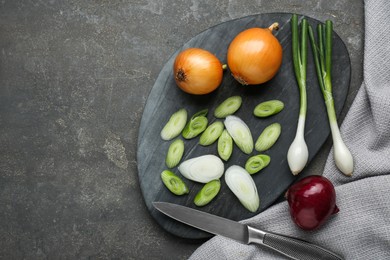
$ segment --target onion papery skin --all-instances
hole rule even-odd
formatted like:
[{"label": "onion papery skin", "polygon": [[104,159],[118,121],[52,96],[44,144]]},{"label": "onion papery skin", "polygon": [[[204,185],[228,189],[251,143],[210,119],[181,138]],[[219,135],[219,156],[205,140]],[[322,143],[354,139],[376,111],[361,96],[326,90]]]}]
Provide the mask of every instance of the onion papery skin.
[{"label": "onion papery skin", "polygon": [[227,54],[227,64],[234,78],[243,85],[253,85],[265,83],[274,77],[278,71],[282,63],[282,58],[283,52],[282,47],[278,40],[272,33],[272,26],[269,28],[251,28],[241,32],[232,41],[229,46]]},{"label": "onion papery skin", "polygon": [[174,62],[173,71],[176,83],[180,89],[187,93],[197,95],[202,95],[210,93],[220,86],[223,76],[223,69],[222,64],[216,56],[206,50],[198,48],[189,48],[179,53]]},{"label": "onion papery skin", "polygon": [[302,179],[290,187],[287,192],[286,195],[290,210],[290,214],[294,223],[304,230],[310,230],[317,229],[326,222],[331,215],[337,213],[339,210],[336,204],[336,193],[333,184],[326,178],[322,176],[309,176]]}]

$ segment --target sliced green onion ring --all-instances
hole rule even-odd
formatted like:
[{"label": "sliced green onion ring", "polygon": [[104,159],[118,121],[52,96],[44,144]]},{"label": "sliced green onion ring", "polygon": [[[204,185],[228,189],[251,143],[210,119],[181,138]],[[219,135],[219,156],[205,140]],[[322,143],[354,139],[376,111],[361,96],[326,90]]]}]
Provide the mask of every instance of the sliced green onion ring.
[{"label": "sliced green onion ring", "polygon": [[220,190],[221,184],[219,179],[215,180],[213,180],[205,184],[202,189],[198,192],[194,199],[194,204],[199,207],[204,206],[211,202],[216,196],[219,192]]},{"label": "sliced green onion ring", "polygon": [[282,101],[276,100],[271,100],[260,103],[256,106],[253,112],[255,116],[260,117],[266,117],[277,114],[278,113],[284,108],[284,104]]},{"label": "sliced green onion ring", "polygon": [[206,128],[208,123],[207,114],[209,109],[205,109],[198,112],[192,116],[190,120],[185,126],[182,132],[182,136],[186,139],[191,139],[197,136],[203,132]]},{"label": "sliced green onion ring", "polygon": [[222,133],[224,129],[224,124],[218,120],[207,127],[200,137],[199,142],[199,144],[205,146],[213,144],[220,136]]},{"label": "sliced green onion ring", "polygon": [[177,139],[171,143],[168,149],[165,162],[166,162],[166,166],[169,168],[172,168],[178,165],[184,153],[184,144],[183,140],[179,139]]},{"label": "sliced green onion ring", "polygon": [[256,155],[249,158],[246,163],[245,166],[246,171],[250,174],[254,174],[258,172],[268,166],[271,160],[270,156],[263,154],[258,154],[260,155]]},{"label": "sliced green onion ring", "polygon": [[253,179],[249,173],[243,168],[236,165],[234,165],[229,167],[226,171],[225,176],[225,181],[229,188],[235,195],[239,200],[243,206],[252,212],[256,212],[258,210],[260,203],[259,197],[255,183]]},{"label": "sliced green onion ring", "polygon": [[161,178],[164,184],[173,194],[177,195],[181,195],[188,194],[189,192],[189,190],[186,184],[176,175],[171,171],[167,170],[164,170],[161,174]]},{"label": "sliced green onion ring", "polygon": [[228,98],[219,105],[218,106],[215,110],[214,112],[214,116],[217,118],[225,118],[226,116],[234,114],[240,107],[242,103],[242,98],[239,96],[233,96]]},{"label": "sliced green onion ring", "polygon": [[221,135],[218,140],[218,148],[217,148],[219,156],[223,159],[223,160],[228,161],[232,153],[233,149],[233,140],[227,131],[228,130],[223,130],[222,134]]},{"label": "sliced green onion ring", "polygon": [[273,123],[265,128],[258,138],[255,144],[255,149],[260,152],[265,151],[269,149],[275,144],[279,137],[281,133],[281,125],[278,123]]},{"label": "sliced green onion ring", "polygon": [[172,139],[176,137],[181,133],[185,126],[187,121],[187,111],[184,109],[180,109],[171,115],[170,119],[168,121],[161,131],[160,135],[162,139],[167,141]]},{"label": "sliced green onion ring", "polygon": [[252,135],[249,128],[243,120],[236,116],[230,115],[231,116],[227,116],[224,122],[226,129],[229,133],[232,138],[241,151],[247,154],[250,154],[253,150],[253,145],[254,147]]}]

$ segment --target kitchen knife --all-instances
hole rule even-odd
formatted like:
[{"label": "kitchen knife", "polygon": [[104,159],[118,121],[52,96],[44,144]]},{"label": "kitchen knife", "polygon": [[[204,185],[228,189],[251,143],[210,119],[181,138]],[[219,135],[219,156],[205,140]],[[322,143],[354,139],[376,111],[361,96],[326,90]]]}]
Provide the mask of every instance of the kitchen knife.
[{"label": "kitchen knife", "polygon": [[161,212],[170,217],[191,226],[216,235],[219,235],[230,238],[245,244],[250,244],[252,243],[262,245],[272,249],[292,259],[303,259],[312,260],[317,259],[330,260],[343,259],[342,257],[324,248],[300,239],[261,230],[252,227],[247,225],[214,215],[187,207],[165,202],[153,202],[154,207]]}]

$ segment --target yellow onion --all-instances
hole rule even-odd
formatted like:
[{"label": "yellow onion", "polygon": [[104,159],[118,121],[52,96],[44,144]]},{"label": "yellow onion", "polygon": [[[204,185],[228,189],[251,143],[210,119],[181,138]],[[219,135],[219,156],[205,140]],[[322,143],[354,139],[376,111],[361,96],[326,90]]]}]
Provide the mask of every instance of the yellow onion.
[{"label": "yellow onion", "polygon": [[282,47],[277,38],[273,35],[272,31],[278,28],[278,24],[274,23],[268,28],[251,28],[241,32],[235,37],[228,48],[227,59],[228,66],[234,78],[243,85],[254,85],[263,83],[268,81],[274,77],[280,68],[282,61]]},{"label": "yellow onion", "polygon": [[179,88],[190,94],[200,95],[207,94],[215,90],[221,83],[223,76],[223,66],[216,56],[206,50],[198,48],[190,48],[179,53],[175,60],[173,68],[174,76],[176,82]]}]

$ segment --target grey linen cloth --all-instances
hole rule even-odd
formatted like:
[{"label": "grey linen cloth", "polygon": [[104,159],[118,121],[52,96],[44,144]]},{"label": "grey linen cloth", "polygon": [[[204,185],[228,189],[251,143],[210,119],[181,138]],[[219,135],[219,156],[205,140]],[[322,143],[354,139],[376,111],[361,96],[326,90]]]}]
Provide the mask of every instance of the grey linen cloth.
[{"label": "grey linen cloth", "polygon": [[[256,216],[243,222],[262,229],[301,238],[323,246],[342,255],[347,259],[390,259],[390,118],[390,0],[365,0],[365,26],[364,81],[341,127],[341,133],[346,144],[350,149],[353,155],[355,163],[353,177],[346,177],[335,167],[332,151],[326,163],[323,175],[330,179],[336,185],[337,202],[340,212],[332,217],[326,224],[316,231],[302,231],[293,223],[289,215],[288,204],[284,202],[275,205]],[[245,245],[217,235],[199,247],[191,256],[189,260],[204,259],[285,259],[285,257],[264,247],[253,245]]]}]

